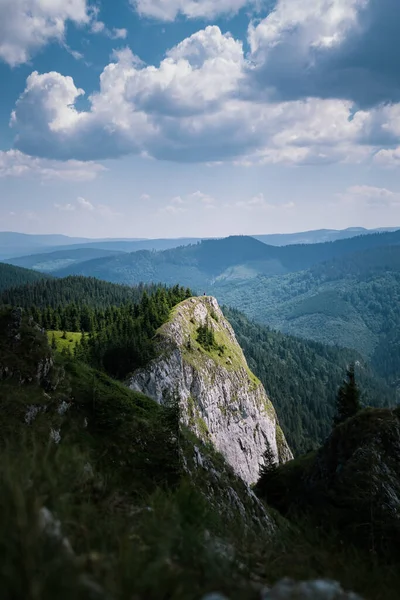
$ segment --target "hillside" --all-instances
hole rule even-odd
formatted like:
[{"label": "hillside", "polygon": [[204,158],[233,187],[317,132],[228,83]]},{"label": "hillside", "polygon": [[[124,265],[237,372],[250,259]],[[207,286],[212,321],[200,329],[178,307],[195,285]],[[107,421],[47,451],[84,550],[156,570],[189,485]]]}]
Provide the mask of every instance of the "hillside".
[{"label": "hillside", "polygon": [[[1,580],[4,597],[73,600],[120,598],[188,600],[217,592],[233,600],[256,600],[268,593],[272,599],[313,598],[317,592],[322,600],[328,600],[336,596],[345,600],[354,600],[354,594],[347,594],[333,581],[321,581],[322,576],[341,581],[344,588],[367,594],[370,600],[397,600],[399,566],[393,561],[382,562],[350,544],[345,547],[333,533],[328,534],[297,517],[293,524],[273,512],[235,473],[211,443],[195,436],[190,421],[179,428],[180,412],[173,397],[162,405],[131,390],[67,352],[53,353],[44,334],[20,309],[0,310],[0,402],[2,413],[0,443],[0,506],[3,517],[0,527]],[[165,324],[172,334],[175,315],[174,310]],[[306,583],[280,579],[288,576]],[[191,337],[194,346],[199,338]]]},{"label": "hillside", "polygon": [[211,291],[211,286],[225,282],[249,281],[260,275],[273,276],[304,270],[324,261],[344,256],[358,251],[381,246],[395,245],[400,243],[400,231],[396,232],[373,234],[323,244],[293,245],[279,247],[267,245],[251,237],[235,236],[219,240],[204,240],[195,245],[185,246],[160,252],[140,251],[116,257],[95,259],[55,271],[54,274],[61,277],[73,274],[93,276],[117,283],[160,282],[173,285],[177,280],[201,292],[205,288]]},{"label": "hillside", "polygon": [[[53,309],[72,304],[87,305],[93,308],[105,308],[113,305],[118,306],[125,303],[139,301],[145,288],[150,294],[159,287],[151,284],[146,286],[140,285],[133,287],[114,284],[89,277],[67,277],[63,279],[46,278],[34,272],[30,272],[35,277],[34,284],[25,284],[9,291],[5,290],[0,296],[0,303],[27,308],[34,306],[40,309]],[[20,271],[16,267],[8,267],[12,270]]]},{"label": "hillside", "polygon": [[97,258],[103,258],[119,254],[119,252],[114,250],[105,250],[94,248],[83,248],[74,250],[68,249],[25,256],[14,258],[10,258],[5,261],[9,264],[42,272],[49,273],[71,265],[79,264],[79,263]]},{"label": "hillside", "polygon": [[347,366],[351,362],[356,362],[357,379],[359,380],[363,404],[374,406],[393,406],[396,402],[396,394],[376,373],[356,351],[342,349],[303,339],[293,337],[270,329],[250,320],[242,312],[224,307],[224,313],[232,326],[250,367],[261,381],[275,407],[281,424],[291,448],[297,456],[317,447],[322,444],[331,430],[337,392]]},{"label": "hillside", "polygon": [[[365,403],[380,406],[392,405],[395,401],[394,392],[379,380],[363,358],[354,351],[347,351],[305,340],[296,339],[251,322],[243,314],[224,307],[224,312],[233,328],[251,369],[262,382],[272,400],[290,446],[297,455],[321,444],[330,430],[336,393],[348,362],[358,360],[360,365],[358,370]],[[148,336],[153,335],[160,315],[164,315],[165,305],[158,286],[127,287],[100,281],[93,278],[70,277],[63,279],[50,279],[6,292],[0,297],[0,302],[25,307],[40,324],[51,331],[86,332],[89,360],[90,364],[106,369],[109,374],[124,378],[138,362],[139,356],[149,357],[150,348],[141,342]],[[152,328],[144,330],[137,318],[144,309],[152,314]],[[145,291],[148,296],[155,296],[156,307],[138,308]],[[97,331],[101,331],[102,341],[87,337]],[[140,351],[135,351],[132,339],[136,339]],[[186,289],[185,294],[190,295],[190,291]]]},{"label": "hillside", "polygon": [[45,279],[45,275],[36,272],[31,270],[0,263],[0,294],[6,290],[15,287],[37,282]]},{"label": "hillside", "polygon": [[372,249],[318,265],[306,271],[273,278],[260,277],[244,284],[219,286],[215,293],[229,305],[236,306],[252,318],[284,332],[321,342],[355,349],[369,359],[380,374],[395,386],[400,377],[399,361],[400,327],[400,247],[393,246]]},{"label": "hillside", "polygon": [[332,242],[338,240],[352,238],[357,236],[373,234],[388,231],[397,231],[400,227],[373,229],[368,229],[361,227],[353,227],[342,230],[324,229],[293,233],[283,234],[277,234],[255,235],[253,237],[267,244],[272,245],[280,246],[296,244],[311,244],[328,242]]}]

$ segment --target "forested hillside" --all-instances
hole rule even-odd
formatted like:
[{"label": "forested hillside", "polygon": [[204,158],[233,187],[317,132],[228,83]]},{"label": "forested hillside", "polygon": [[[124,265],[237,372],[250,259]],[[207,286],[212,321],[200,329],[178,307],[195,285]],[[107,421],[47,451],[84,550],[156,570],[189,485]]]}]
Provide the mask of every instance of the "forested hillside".
[{"label": "forested hillside", "polygon": [[354,350],[347,350],[289,336],[269,329],[249,320],[239,311],[225,307],[224,312],[234,329],[238,340],[244,352],[250,367],[263,383],[277,411],[279,419],[290,446],[296,454],[301,454],[319,446],[325,439],[332,427],[337,392],[349,363],[356,362],[356,371],[361,390],[363,404],[374,406],[393,406],[396,402],[396,393],[377,377],[369,365]]},{"label": "forested hillside", "polygon": [[43,309],[57,309],[73,304],[88,305],[92,308],[105,308],[113,305],[118,306],[125,303],[139,301],[145,289],[150,294],[162,286],[154,284],[142,284],[132,287],[124,285],[118,285],[99,280],[93,277],[69,277],[61,279],[37,277],[38,281],[33,285],[23,285],[10,291],[6,290],[0,297],[0,303],[29,308],[33,306]]},{"label": "forested hillside", "polygon": [[173,285],[178,281],[200,292],[206,286],[209,292],[216,282],[233,282],[248,281],[260,275],[279,275],[306,269],[321,262],[353,253],[361,250],[400,243],[400,231],[390,233],[373,234],[322,244],[294,245],[279,247],[267,245],[253,238],[244,236],[234,236],[219,240],[205,240],[195,245],[185,246],[159,252],[141,251],[109,258],[100,258],[78,264],[53,272],[61,277],[74,274],[93,276],[116,283],[161,282]]},{"label": "forested hillside", "polygon": [[368,358],[381,376],[386,378],[395,387],[400,378],[399,355],[400,333],[400,246],[372,249],[318,265],[306,271],[273,278],[258,277],[245,285],[220,285],[216,291],[217,297],[221,297],[229,305],[237,307],[254,319],[284,332],[325,343],[355,349]]},{"label": "forested hillside", "polygon": [[27,269],[21,268],[6,264],[0,263],[0,293],[8,289],[25,284],[33,283],[45,279],[44,275]]},{"label": "forested hillside", "polygon": [[74,264],[98,258],[118,255],[119,251],[84,247],[79,249],[66,249],[7,259],[7,263],[17,266],[32,269],[43,272],[49,273]]},{"label": "forested hillside", "polygon": [[[70,277],[63,279],[48,279],[3,293],[0,299],[2,303],[24,307],[38,323],[49,331],[49,339],[55,347],[61,344],[90,366],[103,370],[113,377],[123,379],[136,368],[146,363],[153,355],[152,339],[156,330],[167,317],[171,306],[191,295],[190,290],[178,286],[168,289],[158,285],[122,286],[100,281],[94,278]],[[249,322],[243,314],[233,310],[225,309],[228,318],[233,326],[251,367],[261,380],[274,403],[290,445],[297,454],[321,443],[329,431],[332,421],[336,392],[349,361],[360,359],[359,373],[366,403],[389,405],[395,402],[395,394],[376,378],[357,353],[290,337]],[[81,336],[72,336],[70,332],[85,333]],[[68,332],[67,339],[62,340],[61,333]]]}]

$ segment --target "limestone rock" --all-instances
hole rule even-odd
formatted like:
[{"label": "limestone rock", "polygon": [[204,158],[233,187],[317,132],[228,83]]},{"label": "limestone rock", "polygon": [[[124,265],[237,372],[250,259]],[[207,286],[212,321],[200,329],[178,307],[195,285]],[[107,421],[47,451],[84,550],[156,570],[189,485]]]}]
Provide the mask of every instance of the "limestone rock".
[{"label": "limestone rock", "polygon": [[[161,403],[171,398],[179,399],[183,421],[202,441],[211,442],[244,481],[251,484],[257,481],[264,451],[268,441],[276,463],[283,463],[293,458],[277,419],[276,412],[261,383],[250,370],[232,328],[225,318],[215,298],[205,296],[186,300],[174,308],[169,321],[161,327],[157,335],[158,357],[145,368],[134,373],[128,384],[131,389],[141,392]],[[213,333],[213,344],[206,348],[199,340],[199,330],[202,326]]]}]

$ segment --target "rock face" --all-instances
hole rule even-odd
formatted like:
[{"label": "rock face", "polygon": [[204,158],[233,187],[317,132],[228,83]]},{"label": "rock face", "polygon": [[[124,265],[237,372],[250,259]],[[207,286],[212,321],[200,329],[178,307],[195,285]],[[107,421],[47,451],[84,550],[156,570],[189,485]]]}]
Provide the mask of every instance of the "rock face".
[{"label": "rock face", "polygon": [[271,505],[285,513],[294,508],[306,510],[323,523],[328,522],[349,540],[372,552],[391,557],[400,557],[400,409],[370,409],[364,410],[335,428],[323,447],[316,453],[298,459],[260,480],[258,487]]},{"label": "rock face", "polygon": [[202,440],[211,442],[244,481],[250,484],[257,481],[264,451],[268,443],[276,463],[283,463],[293,457],[278,422],[274,408],[261,383],[250,370],[230,324],[225,319],[215,298],[205,297],[187,299],[175,308],[169,321],[161,327],[157,335],[158,357],[145,368],[134,373],[128,384],[131,389],[141,392],[161,403],[171,398],[179,399],[183,422],[193,430]]}]

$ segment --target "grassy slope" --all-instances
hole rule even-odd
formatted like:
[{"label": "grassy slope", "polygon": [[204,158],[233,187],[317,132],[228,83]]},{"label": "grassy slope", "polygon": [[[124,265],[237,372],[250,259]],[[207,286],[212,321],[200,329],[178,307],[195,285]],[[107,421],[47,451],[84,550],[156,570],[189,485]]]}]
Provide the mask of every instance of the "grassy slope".
[{"label": "grassy slope", "polygon": [[65,332],[66,336],[64,339],[64,332],[60,331],[47,331],[49,342],[52,343],[54,337],[56,344],[56,348],[59,352],[64,349],[68,349],[72,352],[77,344],[79,343],[82,337],[82,334],[78,332]]}]

